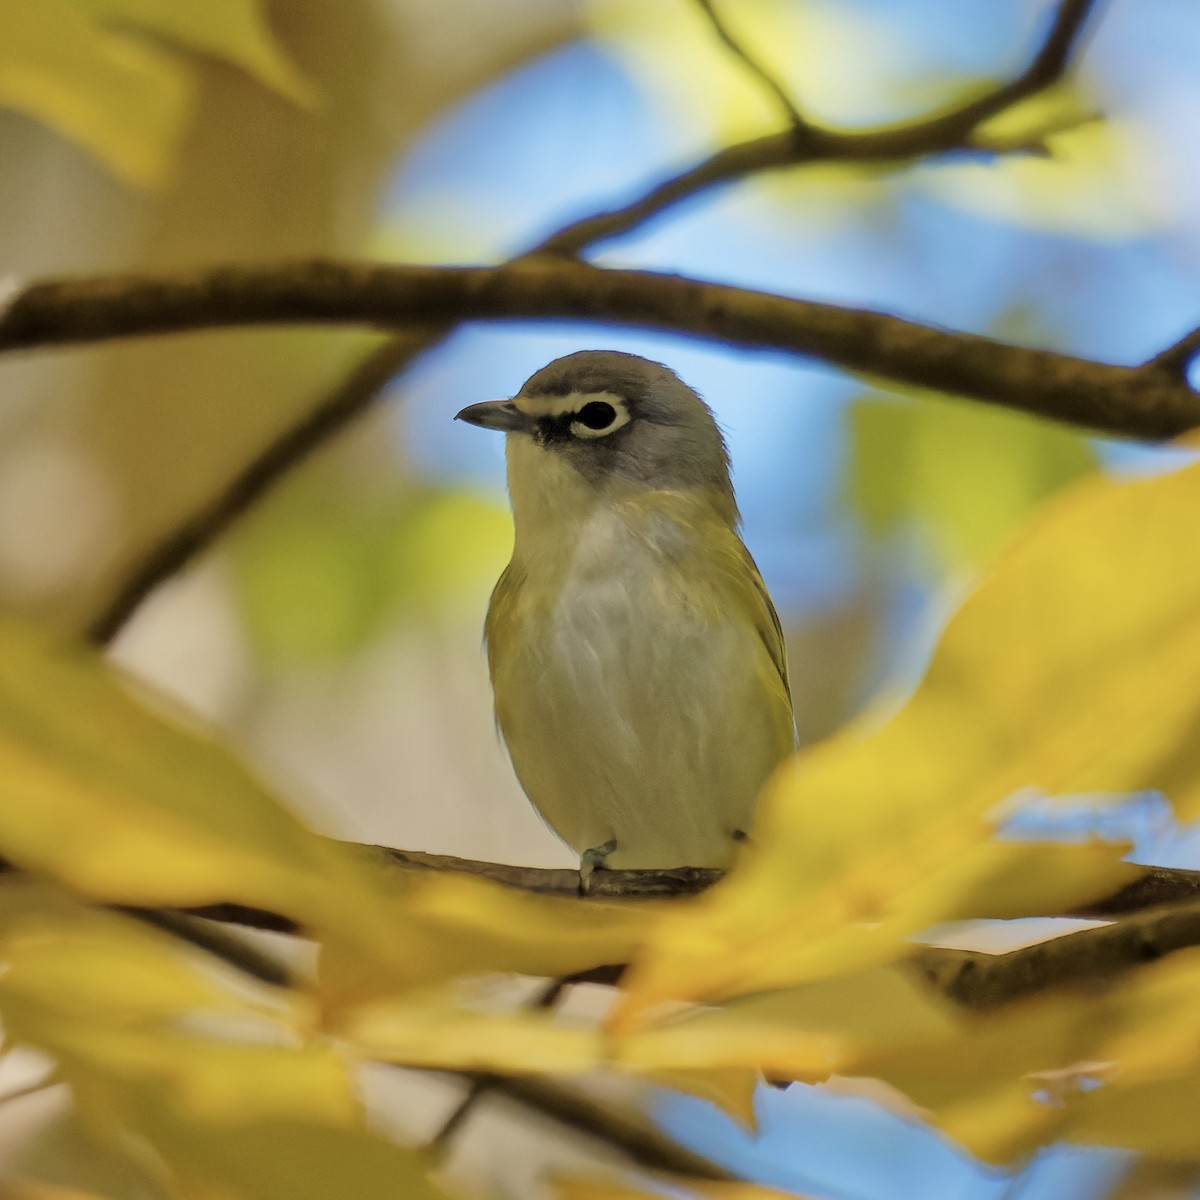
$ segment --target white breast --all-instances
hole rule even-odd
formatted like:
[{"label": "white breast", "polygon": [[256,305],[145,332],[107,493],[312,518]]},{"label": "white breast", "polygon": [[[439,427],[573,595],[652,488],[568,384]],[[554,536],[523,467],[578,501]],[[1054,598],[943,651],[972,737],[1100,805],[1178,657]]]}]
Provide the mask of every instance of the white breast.
[{"label": "white breast", "polygon": [[734,604],[722,572],[707,561],[712,537],[736,537],[722,522],[697,516],[696,524],[642,503],[566,504],[560,491],[554,498],[555,519],[523,522],[519,504],[545,498],[514,495],[519,530],[514,563],[517,585],[488,647],[499,721],[519,778],[534,805],[557,834],[581,853],[615,838],[618,847],[607,861],[613,867],[719,866],[730,861],[737,831],[748,828],[755,798],[765,778],[792,744],[786,690],[752,620]]}]

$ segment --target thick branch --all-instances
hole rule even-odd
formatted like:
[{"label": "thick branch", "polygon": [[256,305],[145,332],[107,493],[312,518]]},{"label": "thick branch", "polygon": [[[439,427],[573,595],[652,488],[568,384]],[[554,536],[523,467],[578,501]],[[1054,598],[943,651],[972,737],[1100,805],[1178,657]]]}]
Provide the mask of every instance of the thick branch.
[{"label": "thick branch", "polygon": [[932,985],[955,1002],[971,1008],[991,1008],[1060,986],[1074,986],[1113,978],[1127,970],[1159,958],[1175,950],[1200,945],[1200,901],[1192,901],[1128,915],[1105,925],[1082,930],[1002,954],[934,948],[919,951],[912,961]]},{"label": "thick branch", "polygon": [[[1178,949],[1200,945],[1200,871],[1148,866],[1142,877],[1110,896],[1057,916],[1100,918],[1116,917],[1108,924],[1079,931],[1002,954],[929,947],[915,951],[911,963],[931,985],[957,1003],[972,1008],[989,1008],[1057,987],[1074,986],[1112,977]],[[571,870],[537,869],[371,847],[364,849],[400,870],[450,870],[482,875],[506,884],[547,894],[570,896],[578,894],[578,872]],[[654,871],[596,871],[588,896],[630,900],[694,894],[719,879],[720,872],[691,868]],[[212,906],[189,914],[261,928],[295,932],[295,926],[277,914],[236,906]],[[219,942],[206,945],[184,930],[187,940],[262,979],[254,965],[226,957]],[[599,967],[581,978],[612,983],[620,976],[619,966]]]},{"label": "thick branch", "polygon": [[1154,363],[1135,368],[1104,364],[961,332],[953,332],[888,315],[656,273],[604,269],[546,257],[498,267],[412,267],[315,260],[269,267],[231,267],[172,278],[130,276],[52,281],[30,286],[0,317],[0,351],[237,325],[317,322],[381,326],[506,319],[576,319],[687,334],[747,348],[778,350],[902,383],[965,396],[1120,435],[1145,438],[1169,437],[1200,423],[1200,397],[1177,374]]}]

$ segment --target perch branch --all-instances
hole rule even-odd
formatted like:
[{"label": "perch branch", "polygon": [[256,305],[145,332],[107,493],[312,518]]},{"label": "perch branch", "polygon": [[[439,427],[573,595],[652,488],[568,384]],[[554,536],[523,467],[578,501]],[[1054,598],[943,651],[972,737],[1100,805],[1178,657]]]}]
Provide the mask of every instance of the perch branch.
[{"label": "perch branch", "polygon": [[843,307],[659,273],[598,268],[575,261],[541,257],[498,267],[422,267],[317,260],[270,266],[229,267],[177,277],[121,276],[48,281],[28,287],[0,317],[0,351],[218,327],[309,322],[394,326],[414,322],[442,325],[467,320],[560,319],[597,321],[695,336],[745,348],[780,351],[902,383],[968,397],[1123,436],[1169,438],[1200,423],[1200,394],[1154,359],[1138,367],[1115,366],[963,332],[953,332],[879,312]]},{"label": "perch branch", "polygon": [[[964,1006],[987,1007],[1052,987],[1106,977],[1186,946],[1200,945],[1200,871],[1161,867],[1143,867],[1141,876],[1110,895],[1054,916],[1112,920],[1108,923],[1000,955],[931,947],[916,951],[913,961],[933,985]],[[284,915],[242,905],[217,904],[180,911],[123,907],[118,909],[149,923],[255,978],[271,984],[289,984],[290,974],[278,962],[209,925],[214,922],[283,933],[303,934],[295,922]],[[447,870],[483,876],[505,885],[549,895],[578,897],[577,870],[534,868],[347,843],[348,847],[401,874]],[[589,899],[659,900],[696,894],[720,879],[721,871],[686,867],[657,870],[604,870],[594,873]],[[567,978],[564,983],[590,982],[615,983],[621,972],[620,965],[601,965]],[[12,865],[0,861],[0,872],[14,871]]]},{"label": "perch branch", "polygon": [[[1142,875],[1113,894],[1063,913],[1046,915],[1111,920],[1109,924],[1071,933],[1000,955],[931,947],[917,951],[912,961],[930,983],[953,1000],[968,1007],[986,1008],[1054,987],[1107,978],[1177,949],[1200,944],[1200,871],[1146,866]],[[480,875],[523,890],[569,897],[578,895],[578,874],[576,870],[521,867],[378,847],[366,847],[373,857],[401,872],[440,870]],[[594,873],[590,898],[645,900],[694,895],[717,881],[722,873],[712,869],[678,868],[659,870],[605,870]],[[258,928],[295,932],[295,925],[276,914],[238,906],[223,905],[191,910],[191,915]],[[582,977],[612,983],[620,970],[608,966]]]},{"label": "perch branch", "polygon": [[[536,868],[384,847],[343,843],[355,851],[400,874],[439,871],[481,876],[503,885],[543,895],[574,897],[579,895],[579,872],[573,868]],[[1141,866],[1141,875],[1110,895],[1049,916],[1103,920],[1158,907],[1200,901],[1200,871],[1169,867]],[[716,883],[724,873],[716,868],[679,867],[658,869],[606,869],[595,872],[589,883],[588,898],[608,900],[662,900],[696,895]],[[193,910],[194,914],[221,922],[284,933],[298,932],[294,923],[278,914],[238,905],[212,905]]]}]

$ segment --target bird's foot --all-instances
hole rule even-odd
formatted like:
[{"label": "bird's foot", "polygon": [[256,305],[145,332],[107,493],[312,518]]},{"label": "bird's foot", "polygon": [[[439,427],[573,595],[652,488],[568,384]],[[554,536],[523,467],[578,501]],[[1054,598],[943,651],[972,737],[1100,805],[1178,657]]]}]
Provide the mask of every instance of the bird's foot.
[{"label": "bird's foot", "polygon": [[595,871],[604,868],[607,858],[617,849],[617,842],[615,838],[611,838],[601,845],[587,850],[581,855],[579,873],[580,878],[579,891],[581,895],[586,895],[590,890],[592,876]]}]

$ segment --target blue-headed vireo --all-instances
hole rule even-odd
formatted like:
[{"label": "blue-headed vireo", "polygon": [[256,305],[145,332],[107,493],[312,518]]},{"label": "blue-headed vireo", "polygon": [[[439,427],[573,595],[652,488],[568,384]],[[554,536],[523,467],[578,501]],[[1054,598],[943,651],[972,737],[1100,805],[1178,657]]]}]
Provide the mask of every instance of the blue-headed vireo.
[{"label": "blue-headed vireo", "polygon": [[596,867],[726,866],[749,829],[756,797],[769,772],[794,748],[795,736],[782,628],[755,564],[742,542],[726,447],[710,409],[667,367],[623,352],[583,351],[556,360],[534,374],[511,400],[473,404],[456,415],[466,422],[507,433],[507,473],[516,529],[512,559],[494,590],[486,620],[486,641],[497,719],[518,778],[536,810],[559,836],[581,854],[584,874]]}]

